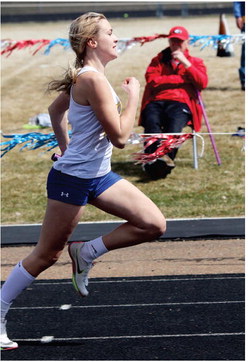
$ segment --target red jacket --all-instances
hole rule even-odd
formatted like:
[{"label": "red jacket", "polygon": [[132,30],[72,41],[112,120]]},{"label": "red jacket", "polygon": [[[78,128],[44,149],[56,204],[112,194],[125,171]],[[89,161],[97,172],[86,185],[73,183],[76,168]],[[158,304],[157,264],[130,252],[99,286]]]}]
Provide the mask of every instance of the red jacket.
[{"label": "red jacket", "polygon": [[[205,65],[201,59],[190,56],[188,50],[183,53],[192,64],[189,68],[185,68],[181,63],[177,64],[172,60],[170,47],[168,47],[153,58],[146,71],[145,77],[147,82],[145,88],[141,105],[141,113],[145,106],[152,101],[163,100],[172,100],[182,102],[187,104],[192,112],[193,120],[193,128],[197,133],[201,127],[202,111],[197,96],[196,90],[200,91],[206,87],[208,82],[208,78]],[[141,125],[141,118],[139,123]]]}]

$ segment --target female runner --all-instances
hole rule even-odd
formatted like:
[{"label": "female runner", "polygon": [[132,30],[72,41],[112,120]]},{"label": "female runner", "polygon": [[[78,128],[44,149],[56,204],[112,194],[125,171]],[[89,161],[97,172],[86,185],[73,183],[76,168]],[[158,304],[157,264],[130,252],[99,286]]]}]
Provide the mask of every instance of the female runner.
[{"label": "female runner", "polygon": [[[9,349],[18,347],[17,343],[7,338],[5,317],[12,303],[21,292],[30,285],[37,276],[57,261],[76,226],[84,213],[85,205],[89,203],[102,210],[127,221],[108,234],[87,242],[76,242],[69,244],[69,253],[72,260],[73,272],[73,286],[83,296],[87,296],[88,274],[94,259],[109,251],[155,240],[165,232],[166,224],[165,218],[155,204],[136,187],[111,171],[111,161],[112,147],[124,148],[134,125],[139,96],[139,83],[133,76],[124,80],[122,87],[129,96],[124,112],[120,113],[120,101],[105,76],[105,68],[108,62],[117,58],[117,41],[110,24],[104,15],[90,12],[83,15],[72,22],[69,33],[71,46],[76,55],[75,67],[69,69],[63,79],[51,82],[48,89],[61,92],[48,109],[54,130],[62,155],[54,164],[48,176],[47,185],[47,207],[38,243],[30,255],[16,265],[2,287],[1,302],[1,328],[1,349]],[[68,119],[72,128],[72,135],[69,141],[67,125],[67,109]]]}]

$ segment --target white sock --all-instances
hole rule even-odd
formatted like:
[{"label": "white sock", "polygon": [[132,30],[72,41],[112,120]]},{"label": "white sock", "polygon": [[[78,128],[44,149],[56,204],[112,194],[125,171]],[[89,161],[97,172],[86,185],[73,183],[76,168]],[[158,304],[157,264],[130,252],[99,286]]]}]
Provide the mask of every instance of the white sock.
[{"label": "white sock", "polygon": [[12,303],[5,303],[2,299],[1,302],[1,321],[4,321],[6,315]]},{"label": "white sock", "polygon": [[107,252],[108,252],[108,250],[104,244],[102,238],[103,237],[99,237],[95,239],[84,243],[80,251],[80,254],[83,259],[88,263],[92,262],[94,259],[102,255]]},{"label": "white sock", "polygon": [[22,262],[19,262],[14,268],[3,285],[1,291],[1,318],[5,318],[10,306],[17,296],[35,280],[35,277],[28,273],[24,267],[23,268]]}]

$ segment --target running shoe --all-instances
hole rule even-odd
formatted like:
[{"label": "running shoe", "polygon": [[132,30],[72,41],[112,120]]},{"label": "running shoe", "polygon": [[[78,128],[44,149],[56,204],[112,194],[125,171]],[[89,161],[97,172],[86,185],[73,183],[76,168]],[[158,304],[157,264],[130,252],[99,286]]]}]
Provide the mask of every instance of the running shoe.
[{"label": "running shoe", "polygon": [[8,350],[18,348],[18,344],[17,343],[10,340],[7,335],[6,328],[6,320],[4,319],[5,320],[1,320],[1,331],[0,344],[1,350]]},{"label": "running shoe", "polygon": [[72,269],[73,273],[72,278],[73,285],[77,292],[83,297],[84,297],[88,296],[89,292],[86,288],[88,285],[88,274],[93,265],[92,263],[88,263],[85,261],[83,259],[80,255],[80,250],[83,244],[83,242],[73,242],[69,244],[68,251],[70,256],[72,260]]}]

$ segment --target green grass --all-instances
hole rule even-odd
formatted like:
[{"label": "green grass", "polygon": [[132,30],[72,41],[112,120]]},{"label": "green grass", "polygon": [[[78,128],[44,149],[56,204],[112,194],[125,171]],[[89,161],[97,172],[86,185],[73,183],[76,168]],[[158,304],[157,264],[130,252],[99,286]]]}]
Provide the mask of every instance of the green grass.
[{"label": "green grass", "polygon": [[[114,150],[113,156],[112,169],[133,183],[151,198],[158,206],[167,218],[218,217],[244,216],[244,153],[241,149],[243,145],[243,138],[233,138],[229,136],[224,146],[217,142],[222,160],[222,166],[217,166],[209,139],[206,137],[204,158],[199,159],[199,170],[193,168],[191,140],[187,141],[179,151],[176,167],[166,179],[151,181],[142,170],[140,165],[136,165],[132,162],[131,153],[138,150],[138,146],[129,145],[123,150]],[[46,203],[46,176],[52,164],[50,160],[51,152],[47,154],[40,151],[26,151],[20,152],[16,149],[12,151],[3,158],[2,163],[2,223],[33,223],[42,221]],[[83,221],[108,220],[116,218],[88,205],[83,218]],[[16,170],[13,172],[13,165]]]}]

